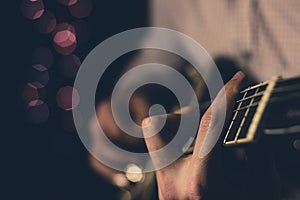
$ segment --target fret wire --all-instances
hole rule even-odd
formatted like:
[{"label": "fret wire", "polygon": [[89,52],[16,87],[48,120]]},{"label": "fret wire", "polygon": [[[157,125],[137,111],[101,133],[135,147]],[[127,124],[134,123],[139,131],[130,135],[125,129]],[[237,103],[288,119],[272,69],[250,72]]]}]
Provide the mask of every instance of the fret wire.
[{"label": "fret wire", "polygon": [[249,87],[240,92],[241,93],[247,92],[254,89],[259,88],[259,87],[268,85],[270,82],[271,81],[266,81],[261,83],[260,83],[256,85]]},{"label": "fret wire", "polygon": [[[237,132],[234,140],[235,142],[237,141],[242,129],[246,119],[250,111],[250,109],[254,101],[254,98],[252,98],[250,103],[247,109],[241,122]],[[259,87],[257,88],[256,89],[255,94],[259,91]]]},{"label": "fret wire", "polygon": [[[237,102],[239,106],[238,107],[235,111],[234,116],[238,115],[239,111],[246,109],[250,109],[249,110],[253,107],[258,106],[254,111],[254,115],[248,128],[245,138],[239,138],[240,134],[242,134],[244,129],[242,129],[245,124],[241,125],[238,129],[240,129],[238,135],[228,134],[233,132],[232,131],[233,126],[232,128],[233,121],[231,121],[231,125],[227,132],[226,136],[224,140],[224,145],[227,146],[233,146],[237,144],[242,144],[249,143],[255,141],[255,135],[257,130],[264,111],[266,107],[268,102],[270,99],[278,81],[282,82],[281,78],[277,76],[275,76],[271,80],[252,87],[250,87],[240,93],[245,93],[243,98],[242,100]],[[255,97],[256,95],[257,97],[257,91],[261,91],[264,90],[262,97],[258,102],[252,103],[254,102],[254,98],[251,99],[251,104],[247,106],[241,107],[242,104],[245,99],[246,94],[250,94],[247,92],[249,91],[253,92],[256,87]],[[235,140],[231,139],[227,141],[228,136],[232,136],[230,135],[235,136]],[[277,90],[277,92],[281,92],[285,89],[280,89],[281,91]],[[266,85],[265,89],[260,87],[263,86]],[[248,117],[249,119],[249,113],[247,113]],[[236,123],[235,123],[234,125],[240,125]],[[294,93],[296,92],[298,91],[294,91]],[[297,80],[294,81],[298,81],[298,78]],[[247,112],[242,112],[245,113]],[[245,123],[248,121],[244,122]]]},{"label": "fret wire", "polygon": [[258,106],[259,102],[255,102],[257,103],[254,103],[251,105],[244,106],[238,109],[236,109],[232,112],[237,112],[245,109],[254,107]]},{"label": "fret wire", "polygon": [[[233,124],[234,123],[237,116],[238,112],[235,112],[232,120],[229,127],[225,137],[224,139],[224,143],[225,143],[227,139],[232,128]],[[238,105],[237,109],[241,109],[240,108],[242,104],[242,103],[241,101]],[[243,96],[243,99],[247,94],[247,92],[245,92]]]},{"label": "fret wire", "polygon": [[238,102],[244,101],[255,97],[257,97],[262,96],[264,93],[264,91],[257,93],[255,93],[255,94],[242,99],[235,101]]},{"label": "fret wire", "polygon": [[[300,89],[300,83],[299,85],[287,86],[283,86],[279,88],[275,88],[272,93],[273,94],[277,94],[281,92],[287,92],[295,90]],[[257,93],[253,95],[247,97],[236,101],[237,102],[239,102],[247,100],[252,98],[261,96],[263,95],[265,91],[264,91]]]}]

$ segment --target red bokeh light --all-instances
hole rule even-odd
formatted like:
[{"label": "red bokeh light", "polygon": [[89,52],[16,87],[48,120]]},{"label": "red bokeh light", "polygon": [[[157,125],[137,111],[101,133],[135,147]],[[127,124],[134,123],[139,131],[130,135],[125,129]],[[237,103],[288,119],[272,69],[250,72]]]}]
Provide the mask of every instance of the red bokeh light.
[{"label": "red bokeh light", "polygon": [[54,47],[57,52],[63,55],[68,55],[70,54],[76,49],[77,43],[75,28],[70,24],[66,23],[61,23],[55,28],[53,40],[54,44]]},{"label": "red bokeh light", "polygon": [[[67,86],[60,88],[58,92],[57,93],[56,99],[58,106],[64,110],[68,111],[73,109],[79,104],[80,98],[78,93],[76,89],[70,86]],[[73,94],[74,92],[74,96]]]},{"label": "red bokeh light", "polygon": [[43,71],[38,70],[34,68],[30,68],[32,69],[29,69],[28,74],[28,81],[32,83],[34,83],[35,87],[40,88],[41,88],[45,87],[48,83],[50,78],[49,73],[47,70]]},{"label": "red bokeh light", "polygon": [[55,44],[63,48],[70,46],[74,43],[76,42],[76,38],[75,34],[68,30],[64,30],[62,31],[61,31],[55,34],[54,39],[53,39]]},{"label": "red bokeh light", "polygon": [[27,113],[27,117],[28,121],[35,124],[39,124],[43,123],[48,120],[50,112],[47,104],[40,100],[33,100],[28,103]]},{"label": "red bokeh light", "polygon": [[92,1],[90,0],[77,0],[79,1],[75,4],[69,7],[69,12],[70,10],[71,15],[77,18],[84,18],[88,16],[89,16],[92,11],[93,7],[92,5]]},{"label": "red bokeh light", "polygon": [[23,0],[21,4],[21,11],[24,17],[31,20],[35,20],[41,17],[43,14],[45,10],[44,9],[44,5],[42,0]]},{"label": "red bokeh light", "polygon": [[30,102],[31,101],[35,100],[39,98],[38,90],[37,89],[33,84],[29,83],[23,88],[22,93],[22,98],[23,100],[26,104]]},{"label": "red bokeh light", "polygon": [[46,34],[51,32],[55,29],[57,22],[55,17],[54,14],[49,11],[45,10],[45,11],[42,16],[38,19],[34,21],[34,25],[37,31],[41,33],[45,33]]},{"label": "red bokeh light", "polygon": [[33,100],[28,103],[28,107],[32,107],[42,105],[44,102],[43,101],[39,99],[34,99],[36,100]]}]

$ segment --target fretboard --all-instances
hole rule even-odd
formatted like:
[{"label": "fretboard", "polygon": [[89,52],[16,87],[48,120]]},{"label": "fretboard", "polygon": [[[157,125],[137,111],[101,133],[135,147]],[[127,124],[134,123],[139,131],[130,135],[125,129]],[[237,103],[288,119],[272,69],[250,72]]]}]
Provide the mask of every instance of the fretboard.
[{"label": "fretboard", "polygon": [[231,146],[248,143],[256,142],[262,134],[277,134],[300,133],[300,77],[288,79],[283,79],[279,77],[274,77],[272,80],[261,83],[251,87],[248,87],[240,93],[241,98],[237,100],[235,109],[227,132],[223,143],[226,146]]}]

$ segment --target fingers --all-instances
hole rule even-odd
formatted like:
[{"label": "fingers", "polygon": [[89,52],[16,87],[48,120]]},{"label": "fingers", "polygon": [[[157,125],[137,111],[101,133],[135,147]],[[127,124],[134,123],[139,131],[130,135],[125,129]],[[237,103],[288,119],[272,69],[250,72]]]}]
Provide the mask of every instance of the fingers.
[{"label": "fingers", "polygon": [[[224,123],[221,119],[225,118],[225,122],[231,114],[232,110],[235,100],[236,95],[238,94],[240,90],[243,85],[245,79],[245,75],[241,72],[237,72],[231,80],[223,87],[210,107],[206,112],[202,118],[200,124],[194,152],[194,157],[202,158],[209,154],[212,150],[219,139],[221,135]],[[223,112],[225,109],[226,113]]]},{"label": "fingers", "polygon": [[143,131],[145,137],[145,141],[149,152],[155,151],[163,147],[170,142],[170,141],[173,137],[176,132],[177,129],[180,122],[180,114],[175,114],[171,113],[171,114],[152,116],[145,119],[144,119],[142,123]]},{"label": "fingers", "polygon": [[172,113],[167,114],[163,115],[157,115],[149,117],[143,120],[142,124],[144,137],[149,151],[155,151],[163,147],[169,143],[177,133],[179,129],[180,124],[182,120],[189,121],[193,118],[195,118],[195,115],[194,115],[196,107],[190,106],[189,107],[185,107]]}]

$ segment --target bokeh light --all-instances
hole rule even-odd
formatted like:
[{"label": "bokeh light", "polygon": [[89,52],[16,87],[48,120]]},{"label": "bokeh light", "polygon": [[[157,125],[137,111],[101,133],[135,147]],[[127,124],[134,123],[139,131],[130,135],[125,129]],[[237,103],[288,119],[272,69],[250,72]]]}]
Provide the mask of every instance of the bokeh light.
[{"label": "bokeh light", "polygon": [[33,85],[35,84],[29,83],[23,88],[22,93],[22,97],[23,101],[27,104],[31,101],[35,100],[39,98],[39,94],[37,89],[38,88]]},{"label": "bokeh light", "polygon": [[61,57],[61,58],[58,63],[59,70],[62,76],[63,76],[67,78],[71,78],[75,77],[79,69],[81,64],[80,60],[77,56],[72,54],[73,55],[69,55]]},{"label": "bokeh light", "polygon": [[293,146],[295,150],[299,150],[300,152],[300,139],[295,139],[293,142]]},{"label": "bokeh light", "polygon": [[63,5],[68,6],[75,5],[73,4],[77,3],[78,0],[56,0]]},{"label": "bokeh light", "polygon": [[41,17],[43,14],[45,10],[44,9],[44,5],[42,0],[23,0],[21,4],[21,11],[24,17],[31,20],[35,20]]},{"label": "bokeh light", "polygon": [[[77,90],[74,88],[70,86],[65,86],[61,88],[57,91],[56,99],[58,106],[64,110],[68,111],[73,109],[79,104],[80,98]],[[74,99],[72,96],[74,92]]]},{"label": "bokeh light", "polygon": [[91,36],[91,29],[90,25],[86,22],[82,20],[75,20],[75,21],[71,23],[74,27],[76,31],[77,41],[79,44],[83,44],[88,42],[90,40]]},{"label": "bokeh light", "polygon": [[54,44],[54,47],[57,52],[63,55],[68,55],[70,54],[76,49],[77,43],[75,28],[74,29],[73,25],[66,23],[61,23],[55,28],[53,40]]},{"label": "bokeh light", "polygon": [[32,67],[39,71],[45,71],[51,67],[53,63],[53,57],[52,52],[48,49],[44,47],[40,47],[35,49],[34,50],[32,54],[31,61]]},{"label": "bokeh light", "polygon": [[41,88],[45,87],[48,83],[50,78],[49,73],[47,70],[43,71],[38,70],[34,68],[30,68],[32,69],[29,69],[28,74],[28,81],[34,83],[35,86],[39,88]]},{"label": "bokeh light", "polygon": [[127,167],[126,172],[126,176],[128,180],[134,183],[137,183],[142,181],[144,177],[144,173],[143,175],[141,167],[138,166],[134,164],[129,164]]},{"label": "bokeh light", "polygon": [[84,18],[88,16],[89,16],[92,11],[93,8],[91,0],[77,0],[79,1],[75,4],[69,7],[69,12],[70,10],[71,15],[77,18]]},{"label": "bokeh light", "polygon": [[35,28],[38,32],[46,34],[51,32],[55,29],[57,22],[57,21],[53,13],[49,11],[45,10],[45,11],[41,17],[33,22]]},{"label": "bokeh light", "polygon": [[32,123],[37,124],[41,124],[47,121],[49,117],[49,109],[47,104],[41,100],[33,100],[28,103],[27,114],[27,120]]}]

